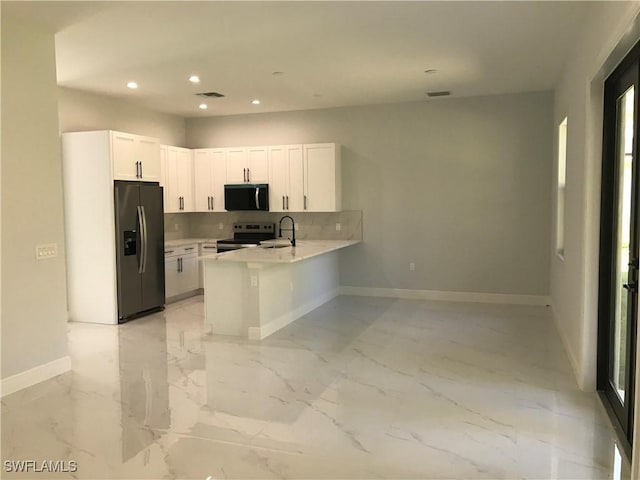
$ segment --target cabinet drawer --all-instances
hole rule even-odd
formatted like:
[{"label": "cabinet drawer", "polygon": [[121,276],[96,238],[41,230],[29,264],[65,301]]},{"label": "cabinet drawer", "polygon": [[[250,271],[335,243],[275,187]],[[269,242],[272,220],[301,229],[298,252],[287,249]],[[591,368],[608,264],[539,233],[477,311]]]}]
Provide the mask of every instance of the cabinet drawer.
[{"label": "cabinet drawer", "polygon": [[183,256],[191,254],[198,254],[197,244],[190,244],[177,247],[164,247],[164,254],[165,258],[177,256]]}]

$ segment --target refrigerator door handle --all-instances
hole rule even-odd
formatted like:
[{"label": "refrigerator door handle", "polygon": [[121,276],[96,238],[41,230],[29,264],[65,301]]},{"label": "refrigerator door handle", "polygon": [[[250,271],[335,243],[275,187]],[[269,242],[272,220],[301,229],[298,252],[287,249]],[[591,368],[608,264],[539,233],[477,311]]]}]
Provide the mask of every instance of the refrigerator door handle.
[{"label": "refrigerator door handle", "polygon": [[142,221],[143,243],[143,256],[142,269],[141,273],[145,273],[146,269],[148,250],[148,243],[147,228],[146,215],[145,211],[144,206],[140,207],[142,215]]},{"label": "refrigerator door handle", "polygon": [[138,272],[139,274],[143,273],[144,259],[144,249],[142,246],[144,243],[144,223],[142,211],[141,206],[137,206],[137,221],[139,228],[138,230],[140,234],[140,241],[141,245],[138,246],[139,257],[138,262]]}]

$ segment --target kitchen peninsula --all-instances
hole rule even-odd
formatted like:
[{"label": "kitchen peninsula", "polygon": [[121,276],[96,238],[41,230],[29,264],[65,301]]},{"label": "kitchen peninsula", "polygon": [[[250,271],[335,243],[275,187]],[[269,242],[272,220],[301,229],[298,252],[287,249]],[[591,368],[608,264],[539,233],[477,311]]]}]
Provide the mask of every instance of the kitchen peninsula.
[{"label": "kitchen peninsula", "polygon": [[338,250],[357,244],[359,240],[300,240],[296,247],[276,245],[270,248],[257,247],[241,249],[220,254],[206,255],[200,258],[204,262],[205,278],[205,322],[212,325],[212,333],[247,337],[251,339],[263,339],[338,295],[339,281]]}]

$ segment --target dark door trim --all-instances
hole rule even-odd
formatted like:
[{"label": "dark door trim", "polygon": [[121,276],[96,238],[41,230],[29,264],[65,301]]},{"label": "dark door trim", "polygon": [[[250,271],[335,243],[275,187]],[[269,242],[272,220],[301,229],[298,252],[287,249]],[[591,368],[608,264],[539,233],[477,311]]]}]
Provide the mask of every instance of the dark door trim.
[{"label": "dark door trim", "polygon": [[[606,409],[619,434],[623,449],[630,457],[633,440],[633,427],[635,392],[635,370],[637,302],[630,302],[631,309],[628,315],[627,334],[626,338],[627,346],[627,378],[625,382],[625,403],[621,406],[610,383],[610,368],[613,356],[611,341],[613,334],[612,309],[615,305],[615,286],[612,277],[615,258],[614,250],[616,238],[615,233],[618,229],[617,216],[613,212],[614,206],[618,205],[619,177],[617,152],[618,146],[617,123],[618,117],[617,100],[628,88],[624,85],[634,86],[634,100],[633,181],[631,206],[630,249],[638,253],[638,199],[640,187],[640,164],[638,157],[640,137],[638,127],[640,64],[640,41],[605,81],[604,104],[600,232],[598,322],[598,343],[597,386]],[[638,281],[637,270],[633,270],[635,277],[629,281]]]}]

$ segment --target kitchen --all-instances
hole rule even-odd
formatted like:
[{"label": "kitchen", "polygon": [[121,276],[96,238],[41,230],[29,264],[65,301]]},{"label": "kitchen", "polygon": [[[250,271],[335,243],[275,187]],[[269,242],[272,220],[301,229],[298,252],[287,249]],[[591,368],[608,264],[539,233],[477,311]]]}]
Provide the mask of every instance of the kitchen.
[{"label": "kitchen", "polygon": [[[59,153],[59,132],[110,130],[157,138],[161,144],[196,149],[248,146],[334,143],[342,145],[343,202],[341,212],[292,215],[309,238],[336,235],[336,223],[345,231],[362,231],[362,243],[339,251],[339,286],[342,294],[371,296],[370,310],[384,305],[383,298],[409,298],[538,304],[548,304],[551,296],[561,315],[557,321],[580,385],[589,385],[589,362],[574,354],[585,347],[571,322],[581,296],[558,294],[558,277],[563,285],[576,284],[556,272],[580,270],[569,253],[566,265],[556,264],[548,244],[552,235],[554,122],[558,109],[569,97],[572,110],[587,98],[552,79],[543,84],[492,93],[453,97],[424,100],[426,88],[445,89],[452,77],[424,73],[431,68],[421,57],[413,83],[420,99],[390,98],[386,87],[369,92],[366,104],[334,105],[329,85],[313,84],[314,90],[299,87],[312,82],[299,79],[294,67],[260,64],[259,58],[274,60],[260,35],[276,39],[293,24],[302,31],[319,32],[317,18],[324,18],[331,31],[323,58],[336,60],[328,70],[345,73],[361,89],[373,76],[375,59],[365,55],[355,56],[340,33],[355,25],[362,29],[362,43],[376,45],[391,59],[400,50],[391,30],[368,32],[365,24],[377,25],[376,12],[398,21],[419,39],[439,26],[418,13],[421,3],[398,10],[381,2],[363,15],[328,12],[309,20],[276,4],[276,14],[269,14],[267,6],[252,5],[251,22],[269,18],[245,40],[233,37],[220,18],[235,26],[247,21],[246,13],[231,10],[215,17],[213,29],[196,15],[185,22],[184,10],[159,9],[157,15],[176,20],[171,28],[200,31],[217,29],[230,37],[217,40],[222,49],[232,43],[237,54],[256,61],[248,73],[232,75],[238,85],[251,77],[289,91],[291,100],[304,93],[309,102],[302,109],[272,108],[261,93],[232,94],[235,85],[197,72],[193,56],[170,76],[173,88],[189,99],[190,112],[168,113],[161,100],[148,99],[153,80],[140,81],[138,91],[126,90],[126,72],[110,78],[104,71],[91,81],[118,83],[119,92],[99,93],[83,90],[72,77],[56,79],[53,35],[26,21],[3,24],[3,91],[20,93],[3,95],[3,116],[11,114],[14,124],[3,121],[3,382],[30,371],[30,384],[67,371],[72,367],[67,337],[65,238],[62,204],[62,163]],[[259,219],[243,213],[215,212],[165,213],[165,240],[231,238],[233,222],[269,221],[277,224],[284,212],[263,213]],[[199,111],[196,93],[214,90],[227,94],[239,106],[235,113],[221,116],[213,100],[206,112]],[[55,40],[64,43],[88,30],[96,32],[92,43],[105,43],[105,12],[86,25],[68,29]],[[570,35],[561,39],[548,34],[537,37],[543,51],[568,52],[573,45]],[[136,64],[126,50],[118,60],[110,52],[85,58],[80,63],[87,69],[99,58],[106,63]],[[176,55],[171,42],[160,39],[145,66]],[[583,85],[582,66],[567,53],[566,84]],[[610,13],[608,26],[634,16],[623,5],[603,6],[593,5]],[[486,4],[464,14],[498,23],[492,31],[501,31],[498,14]],[[40,262],[33,259],[33,246],[57,244],[58,256]],[[549,25],[550,18],[531,7],[525,22],[531,25]],[[274,45],[273,52],[308,47],[303,38]],[[504,67],[513,72],[526,68],[516,61],[518,55],[503,55]],[[459,18],[454,6],[438,4],[439,18]],[[576,16],[556,14],[557,23],[577,28]],[[188,301],[172,303],[166,314],[195,307]],[[144,5],[129,6],[131,18],[147,15]],[[188,76],[198,73],[207,88],[190,85]],[[11,209],[6,198],[18,199],[24,209]],[[545,60],[531,52],[531,65],[545,65]],[[124,332],[136,329],[136,320],[124,325]],[[593,34],[601,46],[610,37]],[[250,43],[255,53],[237,50]],[[20,45],[31,45],[34,51],[26,54]],[[407,72],[404,66],[395,64],[394,72]],[[263,101],[258,107],[249,102],[255,97]],[[57,61],[64,65],[65,55],[59,52]],[[568,242],[577,242],[578,235],[568,235]],[[315,68],[310,78],[323,78]],[[123,42],[135,34],[122,34]],[[341,8],[358,9],[349,3]],[[172,337],[166,344],[180,343]],[[322,8],[312,3],[304,8]],[[573,219],[582,218],[575,209]]]}]

